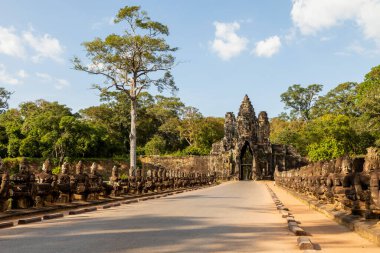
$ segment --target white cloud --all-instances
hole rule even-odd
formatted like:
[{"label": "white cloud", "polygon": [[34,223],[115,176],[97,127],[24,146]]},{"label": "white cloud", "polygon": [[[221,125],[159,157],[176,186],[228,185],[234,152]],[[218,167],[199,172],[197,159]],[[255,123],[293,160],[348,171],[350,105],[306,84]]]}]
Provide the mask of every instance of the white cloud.
[{"label": "white cloud", "polygon": [[8,73],[7,74],[6,67],[2,64],[0,64],[0,83],[15,85],[21,84],[22,82],[21,80],[16,78]]},{"label": "white cloud", "polygon": [[105,17],[100,21],[96,22],[91,25],[91,29],[93,30],[97,30],[103,28],[103,26],[107,25],[111,26],[115,24],[114,21],[115,18],[113,17]]},{"label": "white cloud", "polygon": [[[64,51],[64,47],[63,47],[58,39],[53,37],[49,34],[45,34],[42,36],[36,35],[32,27],[27,31],[22,32],[22,35],[17,34],[16,29],[12,28],[7,28],[0,26],[0,53],[15,57],[22,58],[29,58],[32,53],[31,59],[35,62],[40,62],[42,59],[47,58],[51,59],[57,62],[62,62],[64,61],[62,56]],[[28,46],[30,49],[26,50]]]},{"label": "white cloud", "polygon": [[338,26],[349,20],[354,21],[362,31],[366,39],[374,40],[380,47],[380,0],[293,0],[293,6],[291,12],[291,16],[294,24],[300,31],[304,35],[313,35],[320,31],[336,26]]},{"label": "white cloud", "polygon": [[32,57],[33,62],[40,62],[44,58],[49,58],[57,62],[63,62],[62,53],[63,55],[64,49],[59,40],[55,38],[48,34],[44,34],[43,36],[38,36],[34,34],[32,30],[28,30],[30,31],[23,32],[23,38],[30,47],[34,49],[37,54]]},{"label": "white cloud", "polygon": [[233,57],[237,56],[246,49],[248,43],[248,39],[241,37],[236,34],[236,31],[240,29],[240,24],[237,22],[230,23],[214,22],[215,28],[216,28],[215,35],[215,39],[211,43],[211,48],[220,58],[224,60],[228,60]]},{"label": "white cloud", "polygon": [[48,74],[44,73],[36,72],[36,76],[40,78],[42,81],[46,82],[50,82],[54,79]]},{"label": "white cloud", "polygon": [[29,76],[27,72],[24,70],[22,69],[18,71],[17,74],[20,78],[27,78]]},{"label": "white cloud", "polygon": [[64,79],[58,78],[56,78],[46,73],[44,73],[36,72],[35,75],[44,82],[47,83],[53,83],[55,88],[59,90],[63,90],[62,89],[70,86],[70,82]]},{"label": "white cloud", "polygon": [[256,46],[252,53],[259,57],[271,57],[275,54],[278,53],[281,46],[281,41],[279,37],[277,36],[274,36],[270,37],[265,40],[259,41],[260,42],[256,43]]},{"label": "white cloud", "polygon": [[70,84],[67,80],[63,79],[56,79],[56,81],[55,88],[59,90],[61,90],[66,87],[70,86]]},{"label": "white cloud", "polygon": [[15,29],[11,27],[12,28],[7,28],[0,26],[0,53],[16,57],[23,58],[26,56],[25,48],[24,47],[22,41],[15,33]]}]

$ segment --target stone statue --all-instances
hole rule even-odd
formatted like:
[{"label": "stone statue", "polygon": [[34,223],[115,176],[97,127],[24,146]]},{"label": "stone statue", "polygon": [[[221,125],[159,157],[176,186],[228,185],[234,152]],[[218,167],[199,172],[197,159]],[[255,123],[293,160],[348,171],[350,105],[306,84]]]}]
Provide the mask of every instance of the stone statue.
[{"label": "stone statue", "polygon": [[147,174],[145,182],[143,191],[146,193],[150,191],[150,192],[154,192],[155,190],[155,183],[152,177],[152,171],[149,169],[147,172]]},{"label": "stone statue", "polygon": [[234,143],[237,134],[236,131],[236,119],[233,113],[231,112],[227,112],[225,116],[224,131],[225,135],[223,139],[223,142],[224,150],[228,150],[233,149],[235,144]]},{"label": "stone statue", "polygon": [[9,181],[9,175],[7,171],[3,171],[3,162],[0,156],[0,212],[6,211],[8,209],[9,205],[8,201],[10,196],[9,189],[10,186]]},{"label": "stone statue", "polygon": [[380,215],[380,154],[378,149],[373,147],[367,149],[367,153],[365,161],[364,166],[363,172],[367,175],[369,175],[370,181],[368,189],[370,193],[370,209],[377,214]]},{"label": "stone statue", "polygon": [[120,178],[119,175],[119,170],[118,166],[115,165],[114,167],[113,165],[111,177],[109,178],[110,184],[112,187],[112,193],[110,193],[114,196],[118,196],[122,194],[123,192],[123,183]]},{"label": "stone statue", "polygon": [[99,197],[102,192],[102,187],[103,181],[102,177],[98,172],[98,165],[95,161],[91,166],[90,168],[90,172],[88,176],[89,180],[89,194],[90,192],[89,198],[92,199],[99,199]]},{"label": "stone statue", "polygon": [[241,105],[239,111],[237,119],[237,132],[240,139],[245,140],[250,140],[254,142],[258,141],[257,140],[257,121],[253,107],[249,98],[246,94]]},{"label": "stone statue", "polygon": [[36,191],[37,189],[35,200],[35,206],[38,207],[42,207],[46,205],[46,201],[51,203],[58,199],[59,193],[56,188],[57,178],[57,177],[52,174],[52,167],[51,163],[49,159],[47,159],[43,164],[42,168],[42,172],[36,175]]},{"label": "stone statue", "polygon": [[19,165],[19,172],[15,174],[11,177],[12,189],[11,198],[12,196],[12,208],[29,208],[33,206],[34,202],[34,197],[36,192],[35,183],[35,178],[34,174],[30,172],[27,164],[25,158],[22,159]]},{"label": "stone statue", "polygon": [[76,173],[72,178],[72,184],[74,187],[74,199],[86,201],[88,197],[90,184],[89,183],[89,179],[88,175],[84,172],[84,166],[82,161],[79,161],[76,166]]},{"label": "stone statue", "polygon": [[258,143],[267,144],[271,143],[270,142],[269,140],[270,132],[270,126],[267,114],[265,111],[263,111],[259,113],[258,118]]},{"label": "stone statue", "polygon": [[60,193],[59,197],[58,202],[63,203],[67,203],[72,202],[73,195],[74,185],[72,185],[71,179],[69,173],[69,164],[66,162],[64,162],[61,167],[61,172],[58,176],[57,185],[57,187]]}]

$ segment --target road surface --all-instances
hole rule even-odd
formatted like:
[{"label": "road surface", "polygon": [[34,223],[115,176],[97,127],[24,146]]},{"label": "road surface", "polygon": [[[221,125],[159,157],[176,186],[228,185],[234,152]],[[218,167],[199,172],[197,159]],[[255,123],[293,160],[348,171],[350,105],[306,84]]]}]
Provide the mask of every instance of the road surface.
[{"label": "road surface", "polygon": [[248,182],[230,182],[217,186],[167,197],[113,208],[75,216],[65,216],[64,218],[0,230],[0,253],[7,253],[41,253],[48,252],[71,253],[98,252],[102,253],[125,252],[277,252],[302,252],[296,246],[296,237],[289,232],[285,222],[276,209],[264,182]]}]

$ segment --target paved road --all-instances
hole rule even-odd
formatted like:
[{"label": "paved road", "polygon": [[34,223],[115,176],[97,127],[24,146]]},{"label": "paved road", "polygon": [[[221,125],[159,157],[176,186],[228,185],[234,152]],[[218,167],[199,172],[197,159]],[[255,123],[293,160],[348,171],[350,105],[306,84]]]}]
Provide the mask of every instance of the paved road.
[{"label": "paved road", "polygon": [[277,252],[300,252],[295,245],[296,238],[289,234],[283,220],[275,209],[264,183],[250,182],[232,182],[209,188],[180,194],[175,196],[138,203],[71,217],[66,217],[61,219],[0,230],[0,253],[10,252],[15,253],[22,252],[35,253],[53,252],[66,253],[99,252],[103,253],[114,252]]}]

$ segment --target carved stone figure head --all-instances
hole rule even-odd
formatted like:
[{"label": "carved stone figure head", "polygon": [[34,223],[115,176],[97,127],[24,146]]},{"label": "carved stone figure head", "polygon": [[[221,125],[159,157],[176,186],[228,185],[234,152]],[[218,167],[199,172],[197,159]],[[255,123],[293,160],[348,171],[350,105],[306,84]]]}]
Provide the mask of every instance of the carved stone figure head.
[{"label": "carved stone figure head", "polygon": [[119,175],[119,171],[118,166],[114,165],[112,169],[112,176],[114,177],[118,177]]},{"label": "carved stone figure head", "polygon": [[61,173],[64,174],[69,174],[69,163],[65,162],[64,162],[61,167]]},{"label": "carved stone figure head", "polygon": [[42,171],[49,174],[50,174],[52,170],[51,166],[52,167],[51,163],[49,159],[46,159],[44,163],[43,162]]},{"label": "carved stone figure head", "polygon": [[350,174],[352,171],[352,161],[349,157],[345,157],[342,159],[342,163],[341,167],[342,169],[341,173],[345,175]]},{"label": "carved stone figure head", "polygon": [[377,148],[371,147],[367,149],[367,154],[365,158],[365,161],[364,165],[363,170],[365,173],[368,173],[376,171],[380,169],[380,156]]},{"label": "carved stone figure head", "polygon": [[82,161],[79,161],[76,166],[76,174],[83,174],[84,170],[84,166]]},{"label": "carved stone figure head", "polygon": [[96,174],[98,170],[98,164],[95,162],[93,162],[90,168],[90,173],[92,174]]},{"label": "carved stone figure head", "polygon": [[23,173],[27,173],[28,171],[28,165],[27,167],[26,159],[24,158],[22,158],[19,165],[19,172],[23,174]]},{"label": "carved stone figure head", "polygon": [[269,124],[267,113],[265,111],[261,111],[258,116],[258,122],[260,127],[265,126],[265,125]]}]

